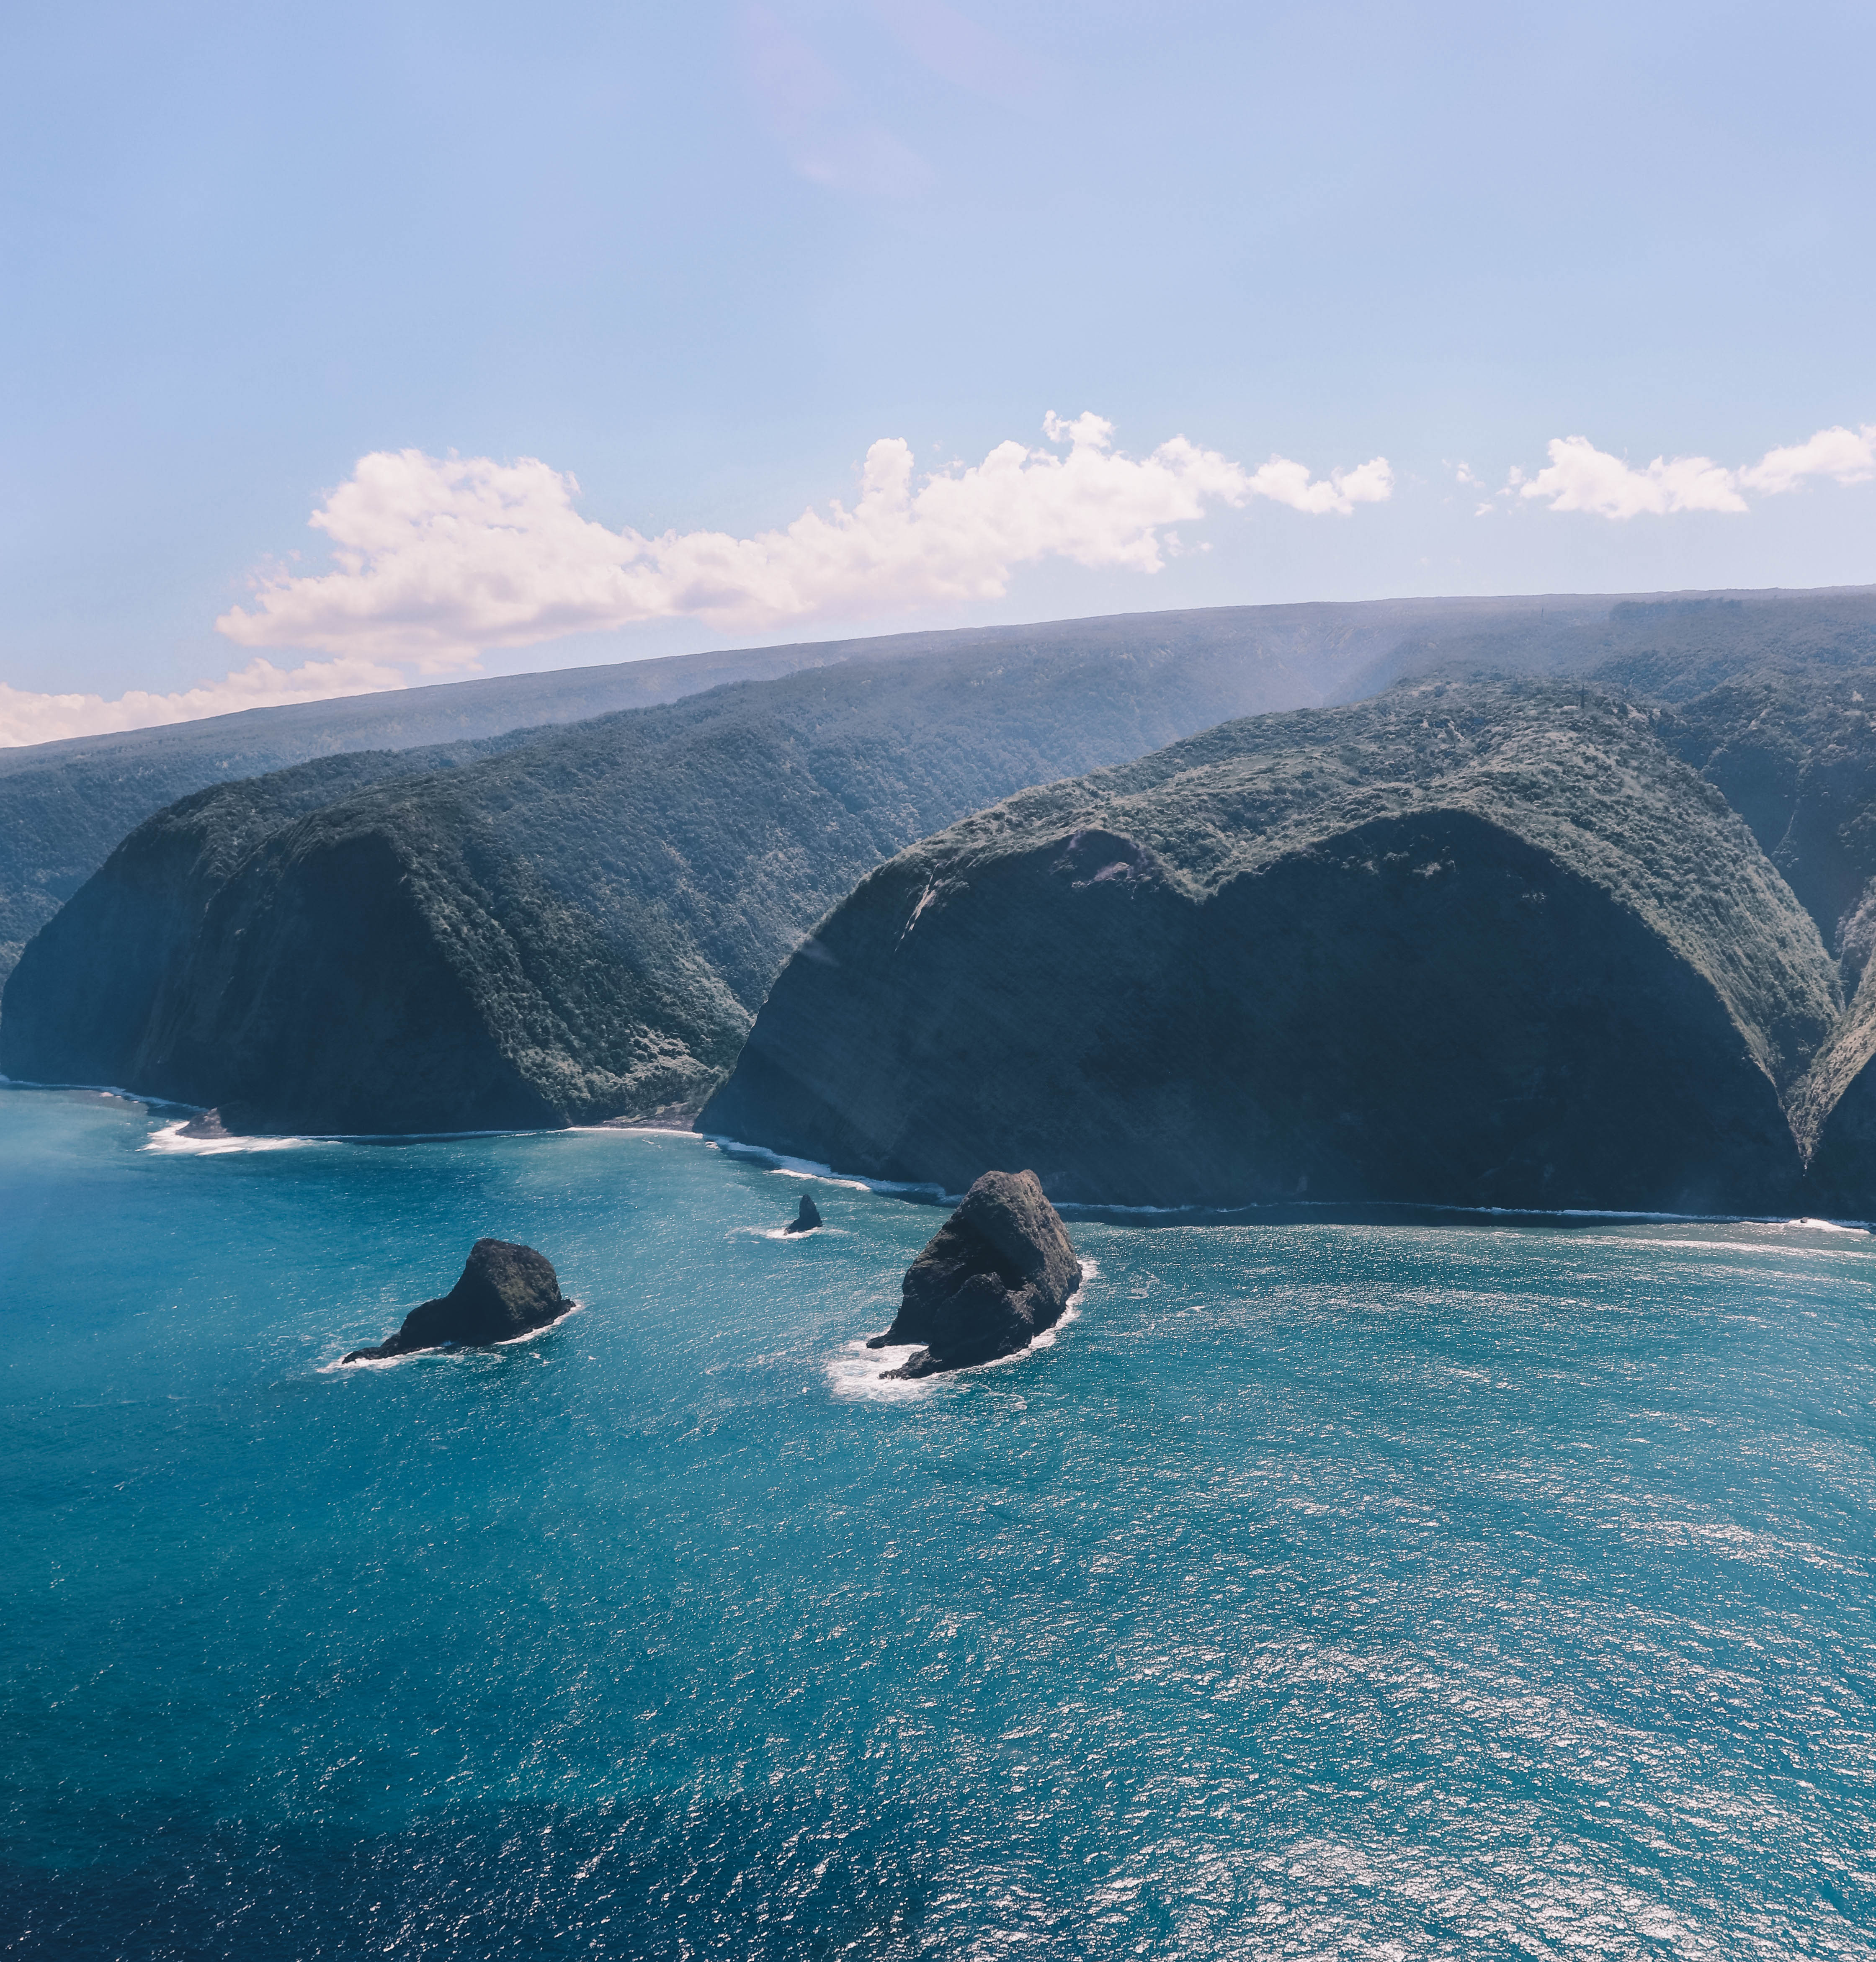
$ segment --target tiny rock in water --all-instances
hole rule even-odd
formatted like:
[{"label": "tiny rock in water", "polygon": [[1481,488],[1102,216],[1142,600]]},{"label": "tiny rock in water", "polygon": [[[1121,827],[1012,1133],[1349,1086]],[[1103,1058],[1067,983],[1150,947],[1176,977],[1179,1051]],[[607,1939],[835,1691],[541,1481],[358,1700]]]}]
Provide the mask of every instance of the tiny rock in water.
[{"label": "tiny rock in water", "polygon": [[797,1216],[785,1227],[784,1232],[788,1235],[805,1234],[820,1228],[823,1223],[822,1218],[811,1197],[805,1193],[801,1196]]}]

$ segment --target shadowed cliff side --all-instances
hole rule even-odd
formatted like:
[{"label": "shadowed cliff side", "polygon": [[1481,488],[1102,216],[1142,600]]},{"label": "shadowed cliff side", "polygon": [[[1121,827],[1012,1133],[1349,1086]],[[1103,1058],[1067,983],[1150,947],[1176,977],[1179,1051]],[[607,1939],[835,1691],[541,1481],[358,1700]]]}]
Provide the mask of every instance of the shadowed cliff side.
[{"label": "shadowed cliff side", "polygon": [[1728,797],[1814,920],[1826,947],[1836,955],[1849,1008],[1790,1099],[1793,1130],[1809,1161],[1799,1203],[1809,1212],[1867,1216],[1876,1202],[1876,986],[1870,977],[1876,938],[1876,671],[1820,664],[1786,673],[1756,673],[1727,682],[1687,703],[1661,724],[1665,738]]},{"label": "shadowed cliff side", "polygon": [[909,657],[944,664],[960,659],[1152,653],[1226,655],[1263,674],[1264,694],[1218,708],[1217,716],[1363,697],[1417,666],[1460,662],[1548,673],[1607,672],[1609,685],[1678,700],[1751,669],[1817,663],[1865,667],[1876,661],[1876,589],[1641,598],[1587,595],[1409,599],[1205,609],[708,653],[411,688],[370,696],[254,710],[197,721],[0,750],[0,984],[30,939],[145,817],[195,791],[337,753],[474,741],[677,699],[722,684],[849,660]]},{"label": "shadowed cliff side", "polygon": [[[34,1009],[15,1036],[10,1061],[18,1075],[29,1081],[69,1080],[121,1086],[149,1075],[149,1020],[167,978],[186,971],[209,905],[248,856],[283,826],[365,788],[469,762],[501,745],[471,743],[402,752],[366,751],[325,758],[260,777],[211,788],[179,800],[140,826],[133,849],[117,854],[40,931],[34,961],[47,983],[27,989]],[[83,1074],[68,1078],[57,1073],[75,1063]]]},{"label": "shadowed cliff side", "polygon": [[1737,816],[1657,738],[1651,715],[1546,683],[1412,687],[1360,707],[1241,721],[1120,769],[1021,795],[905,852],[865,880],[785,968],[702,1128],[852,1171],[960,1186],[984,1163],[1032,1163],[1054,1198],[1123,1203],[1230,1205],[1302,1197],[1511,1206],[1734,1209],[1788,1203],[1803,1166],[1784,1108],[1842,1012],[1836,972],[1813,924]]},{"label": "shadowed cliff side", "polygon": [[695,1107],[729,1068],[774,973],[804,933],[871,867],[913,840],[1021,786],[1146,751],[1295,685],[1293,676],[1218,641],[1208,627],[1186,646],[1012,651],[1002,637],[949,657],[849,662],[554,731],[459,768],[394,778],[321,800],[303,772],[180,807],[139,828],[30,945],[6,988],[0,1068],[24,1080],[102,1082],[217,1108],[232,1130],[400,1133],[548,1124]]},{"label": "shadowed cliff side", "polygon": [[[249,711],[202,721],[0,750],[0,983],[4,983],[25,944],[144,819],[196,791],[337,753],[467,742],[670,701],[737,680],[772,678],[836,662],[909,658],[938,663],[1157,652],[1228,656],[1263,676],[1264,694],[1217,711],[1220,715],[1330,699],[1347,694],[1349,676],[1402,640],[1494,627],[1505,633],[1526,619],[1605,617],[1612,598],[1578,595],[1565,599],[1412,599],[1179,610],[1028,625],[926,631],[758,649],[733,650],[417,687],[368,696]],[[1782,604],[1810,618],[1807,599],[1786,596]]]}]

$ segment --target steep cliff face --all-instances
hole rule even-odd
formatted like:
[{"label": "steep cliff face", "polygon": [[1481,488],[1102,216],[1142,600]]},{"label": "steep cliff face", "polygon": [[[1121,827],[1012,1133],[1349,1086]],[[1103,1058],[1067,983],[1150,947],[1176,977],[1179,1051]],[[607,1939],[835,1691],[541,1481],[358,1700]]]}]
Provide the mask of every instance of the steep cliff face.
[{"label": "steep cliff face", "polygon": [[1813,923],[1723,799],[1663,747],[1648,715],[1576,691],[1536,685],[1410,689],[1360,708],[1239,722],[1122,769],[1017,797],[906,852],[864,881],[785,968],[702,1128],[854,1171],[961,1186],[985,1163],[1033,1164],[1053,1197],[1131,1203],[1226,1205],[1296,1197],[1692,1209],[1786,1203],[1800,1187],[1803,1163],[1784,1107],[1842,1015],[1836,974]]},{"label": "steep cliff face", "polygon": [[[262,777],[211,788],[183,799],[149,820],[37,935],[21,993],[31,1009],[7,1035],[4,1068],[20,1080],[128,1085],[149,1077],[149,1024],[170,978],[186,969],[210,903],[252,851],[286,823],[359,790],[405,775],[444,766],[475,752],[467,748],[405,753],[364,752],[321,759]],[[152,1081],[142,1085],[155,1095],[168,1094]]]},{"label": "steep cliff face", "polygon": [[778,676],[852,653],[855,643],[719,652],[411,688],[371,695],[248,711],[190,722],[0,750],[0,983],[4,983],[29,940],[91,877],[136,826],[182,798],[319,759],[370,751],[494,752],[515,732],[580,721],[624,708],[670,701],[737,679]]},{"label": "steep cliff face", "polygon": [[1876,941],[1876,671],[1819,665],[1785,673],[1754,673],[1710,690],[1663,721],[1663,734],[1733,803],[1813,919],[1836,962],[1849,1007],[1789,1099],[1793,1128],[1808,1163],[1800,1203],[1811,1212],[1862,1216],[1876,1209],[1876,986],[1870,974]]},{"label": "steep cliff face", "polygon": [[558,730],[459,768],[328,789],[304,771],[174,809],[136,832],[30,947],[6,989],[0,1069],[27,1080],[105,1082],[217,1108],[237,1130],[385,1132],[503,1127],[635,1116],[695,1103],[728,1069],[772,977],[799,938],[871,867],[914,839],[1022,785],[1132,755],[1293,685],[1293,678],[1200,634],[1190,646],[1012,650],[1002,637],[948,658],[856,661]]}]

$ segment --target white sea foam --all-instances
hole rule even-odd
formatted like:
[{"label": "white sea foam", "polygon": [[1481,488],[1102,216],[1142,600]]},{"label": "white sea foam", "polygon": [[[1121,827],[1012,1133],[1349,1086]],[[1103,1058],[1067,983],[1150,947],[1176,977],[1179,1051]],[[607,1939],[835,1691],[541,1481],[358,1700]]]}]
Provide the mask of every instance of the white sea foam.
[{"label": "white sea foam", "polygon": [[340,1133],[235,1135],[218,1138],[191,1139],[180,1135],[190,1119],[152,1134],[142,1149],[184,1154],[211,1155],[334,1144],[385,1146],[505,1138],[557,1137],[566,1135],[565,1131],[488,1130],[404,1133]]},{"label": "white sea foam", "polygon": [[877,1350],[868,1349],[864,1340],[855,1340],[826,1364],[824,1374],[835,1395],[849,1400],[892,1401],[916,1401],[928,1395],[939,1378],[886,1380],[884,1372],[898,1368],[917,1352],[920,1344],[896,1345]]},{"label": "white sea foam", "polygon": [[838,1173],[826,1164],[793,1158],[761,1146],[753,1145],[717,1134],[708,1134],[705,1141],[726,1155],[765,1160],[775,1174],[795,1178],[805,1178],[852,1189],[896,1194],[929,1196],[954,1206],[961,1200],[962,1194],[948,1194],[936,1183],[898,1182]]},{"label": "white sea foam", "polygon": [[149,1152],[179,1155],[206,1156],[294,1149],[322,1142],[313,1138],[295,1136],[189,1137],[183,1135],[189,1120],[181,1120],[152,1132],[141,1149]]},{"label": "white sea foam", "polygon": [[[1079,1318],[1084,1289],[1078,1287],[1054,1325],[1038,1333],[1027,1347],[965,1369],[909,1381],[883,1379],[884,1372],[900,1367],[922,1345],[913,1344],[869,1349],[864,1340],[854,1342],[826,1366],[825,1374],[836,1395],[858,1400],[902,1401],[924,1394],[948,1378],[967,1376],[980,1370],[1018,1365],[1036,1351],[1054,1346],[1063,1328]],[[1084,1259],[1080,1264],[1084,1285],[1099,1273],[1096,1262]]]}]

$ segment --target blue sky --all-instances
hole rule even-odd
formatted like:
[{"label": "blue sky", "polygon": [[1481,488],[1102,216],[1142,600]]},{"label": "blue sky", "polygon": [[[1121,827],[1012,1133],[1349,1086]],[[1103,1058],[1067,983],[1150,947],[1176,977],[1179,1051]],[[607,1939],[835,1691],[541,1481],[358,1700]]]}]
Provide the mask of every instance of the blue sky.
[{"label": "blue sky", "polygon": [[[1867,6],[1287,6],[769,0],[762,5],[66,5],[12,8],[4,27],[4,586],[0,667],[21,739],[190,711],[113,706],[124,692],[197,691],[196,709],[337,688],[847,632],[1178,606],[1391,594],[1866,583],[1876,577],[1876,485],[1858,461],[1876,433],[1871,117],[1876,16]],[[759,543],[833,498],[855,510],[869,451],[885,439],[907,446],[904,492],[1012,443],[1050,455],[889,516],[892,531]],[[1720,473],[1647,475],[1655,459],[1710,459]],[[1047,443],[1044,414],[1105,419]],[[1149,459],[1176,436],[1210,462]],[[219,677],[259,662],[245,696]],[[1302,474],[1258,479],[1274,455]]]}]

